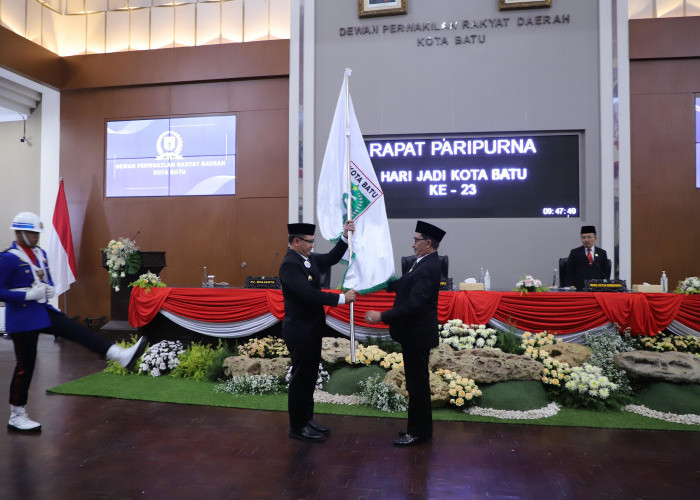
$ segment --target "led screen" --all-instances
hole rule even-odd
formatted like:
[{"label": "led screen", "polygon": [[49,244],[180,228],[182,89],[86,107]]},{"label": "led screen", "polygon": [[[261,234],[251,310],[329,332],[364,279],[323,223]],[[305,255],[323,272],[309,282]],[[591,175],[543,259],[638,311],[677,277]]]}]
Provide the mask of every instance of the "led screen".
[{"label": "led screen", "polygon": [[145,120],[113,121],[107,123],[105,192],[107,197],[181,196],[206,195],[235,195],[236,115],[217,115]]},{"label": "led screen", "polygon": [[579,217],[579,172],[581,136],[578,132],[534,135],[426,135],[406,137],[372,136],[364,139],[385,198],[388,218],[472,218]]}]

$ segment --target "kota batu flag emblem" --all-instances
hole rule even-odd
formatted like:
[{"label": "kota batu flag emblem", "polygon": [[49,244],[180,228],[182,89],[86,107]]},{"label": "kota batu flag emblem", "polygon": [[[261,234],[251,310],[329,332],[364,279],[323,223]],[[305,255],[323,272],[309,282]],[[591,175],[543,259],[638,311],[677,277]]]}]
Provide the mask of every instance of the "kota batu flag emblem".
[{"label": "kota batu flag emblem", "polygon": [[[355,164],[351,162],[351,174],[352,184],[351,188],[352,198],[352,202],[351,206],[352,210],[352,219],[357,220],[363,213],[367,211],[376,200],[383,196],[381,189],[370,180],[364,174]],[[343,193],[343,206],[347,208],[347,193]]]},{"label": "kota batu flag emblem", "polygon": [[[349,190],[352,196],[351,217],[356,223],[352,243],[353,256],[345,255],[345,261],[349,263],[341,284],[344,289],[351,288],[363,293],[383,288],[394,275],[394,260],[383,193],[369,157],[348,91],[348,78],[351,70],[346,70],[329,135],[317,191],[317,216],[319,229],[323,237],[331,241],[339,239],[343,231],[343,224],[347,217],[347,198]],[[348,190],[348,176],[350,183]]]}]

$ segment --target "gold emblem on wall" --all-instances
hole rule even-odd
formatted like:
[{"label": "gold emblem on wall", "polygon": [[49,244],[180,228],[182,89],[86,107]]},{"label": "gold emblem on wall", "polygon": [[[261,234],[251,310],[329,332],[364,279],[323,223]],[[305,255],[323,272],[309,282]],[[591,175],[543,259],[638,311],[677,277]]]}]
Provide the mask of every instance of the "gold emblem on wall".
[{"label": "gold emblem on wall", "polygon": [[551,7],[552,0],[498,0],[498,6],[499,10],[529,9],[534,8],[546,8]]},{"label": "gold emblem on wall", "polygon": [[407,0],[357,0],[358,6],[358,17],[364,17],[385,16],[407,14]]}]

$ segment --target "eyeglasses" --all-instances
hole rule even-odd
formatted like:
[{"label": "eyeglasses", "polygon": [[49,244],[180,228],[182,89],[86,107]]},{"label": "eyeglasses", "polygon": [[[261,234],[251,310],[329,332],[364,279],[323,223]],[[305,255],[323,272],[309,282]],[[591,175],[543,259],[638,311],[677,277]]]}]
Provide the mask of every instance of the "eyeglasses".
[{"label": "eyeglasses", "polygon": [[419,238],[413,237],[414,244],[415,243],[417,243],[419,241],[426,241],[429,239],[425,238]]},{"label": "eyeglasses", "polygon": [[314,244],[315,240],[316,239],[306,240],[308,239],[298,238],[302,241],[306,242],[310,244]]}]

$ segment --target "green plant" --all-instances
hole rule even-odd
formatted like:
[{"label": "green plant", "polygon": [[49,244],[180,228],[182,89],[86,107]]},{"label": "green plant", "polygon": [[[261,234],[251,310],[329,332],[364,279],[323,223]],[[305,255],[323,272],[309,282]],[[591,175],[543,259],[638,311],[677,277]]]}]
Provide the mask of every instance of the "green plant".
[{"label": "green plant", "polygon": [[187,378],[197,381],[207,381],[212,366],[217,358],[216,349],[199,343],[193,343],[185,352],[179,355],[179,363],[171,372],[172,377]]},{"label": "green plant", "polygon": [[504,353],[519,354],[523,354],[525,350],[521,344],[521,339],[515,334],[509,331],[497,331],[497,338],[496,347],[501,349]]},{"label": "green plant", "polygon": [[584,344],[593,351],[588,363],[601,369],[603,375],[607,377],[610,381],[618,385],[618,391],[627,394],[632,394],[633,390],[629,378],[624,370],[620,370],[615,367],[613,360],[613,356],[618,353],[635,351],[639,349],[639,342],[626,331],[622,332],[615,326],[604,329],[601,333],[595,335],[587,333],[584,337]]},{"label": "green plant", "polygon": [[[130,373],[127,369],[123,367],[115,361],[109,360],[107,362],[107,368],[105,368],[103,372],[116,374],[121,375],[126,375]],[[138,340],[137,335],[133,335],[127,340],[123,340],[115,343],[117,345],[126,348],[133,346]],[[142,358],[141,357],[135,366],[139,366]]]},{"label": "green plant", "polygon": [[389,337],[378,337],[368,336],[362,343],[366,346],[370,346],[375,345],[380,349],[388,353],[401,353],[402,351],[401,345]]},{"label": "green plant", "polygon": [[374,376],[359,382],[360,390],[360,395],[364,404],[374,407],[383,411],[391,412],[406,411],[407,407],[407,399],[396,391],[394,388],[385,383],[380,376]]},{"label": "green plant", "polygon": [[226,343],[220,339],[215,350],[213,358],[208,368],[207,379],[210,381],[217,381],[225,378],[223,366],[225,359],[234,355],[230,349],[227,343]]}]

